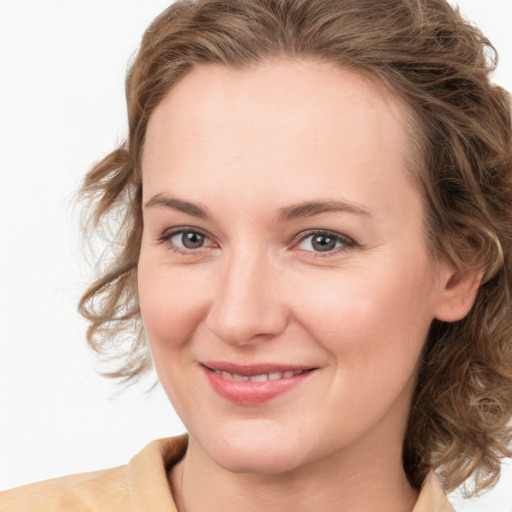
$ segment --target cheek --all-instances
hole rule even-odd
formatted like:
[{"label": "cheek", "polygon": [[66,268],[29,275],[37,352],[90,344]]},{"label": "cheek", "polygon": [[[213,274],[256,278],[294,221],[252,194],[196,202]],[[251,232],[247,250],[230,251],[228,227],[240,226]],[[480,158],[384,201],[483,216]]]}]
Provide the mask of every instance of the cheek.
[{"label": "cheek", "polygon": [[138,268],[138,291],[142,318],[152,352],[155,359],[155,365],[158,354],[176,350],[186,344],[204,313],[199,298],[204,295],[208,282],[196,272],[189,272],[146,259],[142,253]]},{"label": "cheek", "polygon": [[333,370],[331,383],[324,399],[328,410],[336,411],[344,426],[348,417],[352,429],[364,429],[367,425],[378,421],[399,401],[404,409],[401,418],[406,416],[415,380],[418,361],[432,320],[425,305],[424,275],[410,273],[402,279],[392,279],[391,267],[385,273],[359,273],[357,278],[353,274],[330,284],[325,283],[306,294],[304,290],[297,294],[304,298],[298,317],[309,334],[329,354]]},{"label": "cheek", "polygon": [[192,273],[149,261],[141,254],[138,270],[138,289],[141,314],[155,368],[162,385],[180,418],[186,418],[191,403],[194,403],[197,397],[189,392],[187,385],[193,378],[193,368],[188,364],[190,343],[201,319],[204,315],[204,311],[198,298],[204,294],[204,279],[191,279]]},{"label": "cheek", "polygon": [[412,371],[425,341],[433,316],[431,302],[429,274],[424,267],[405,271],[398,265],[382,265],[379,272],[369,268],[362,268],[339,276],[333,280],[317,281],[316,286],[305,286],[296,290],[298,312],[296,319],[341,364],[366,369],[372,368],[377,373],[384,371],[383,366],[405,373]]}]

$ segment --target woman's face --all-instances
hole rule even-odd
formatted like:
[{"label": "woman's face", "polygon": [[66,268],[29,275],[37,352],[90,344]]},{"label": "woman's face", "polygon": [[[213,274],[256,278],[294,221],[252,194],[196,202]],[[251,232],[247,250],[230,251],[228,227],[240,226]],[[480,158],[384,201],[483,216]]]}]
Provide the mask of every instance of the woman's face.
[{"label": "woman's face", "polygon": [[198,66],[177,83],[155,110],[149,121],[143,159],[144,230],[138,271],[140,306],[159,379],[197,447],[218,465],[234,471],[272,473],[287,471],[308,463],[345,455],[377,457],[391,447],[399,455],[419,358],[431,321],[439,311],[447,268],[432,264],[424,240],[422,200],[406,167],[410,137],[404,119],[406,110],[397,99],[358,74],[323,63],[281,60],[240,71],[217,65]]}]

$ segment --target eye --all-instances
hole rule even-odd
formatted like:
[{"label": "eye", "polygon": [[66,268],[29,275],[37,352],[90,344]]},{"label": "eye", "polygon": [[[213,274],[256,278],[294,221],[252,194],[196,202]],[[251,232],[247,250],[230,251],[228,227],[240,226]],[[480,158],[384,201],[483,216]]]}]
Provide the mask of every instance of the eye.
[{"label": "eye", "polygon": [[183,231],[175,234],[168,239],[175,245],[177,245],[187,249],[195,249],[199,248],[203,245],[205,238],[202,234],[190,231]]},{"label": "eye", "polygon": [[[189,254],[195,250],[199,250],[206,247],[213,247],[216,245],[211,242],[206,234],[194,228],[181,227],[177,229],[167,231],[157,240],[161,243],[166,243],[171,250],[183,254]],[[206,244],[210,242],[209,246]]]},{"label": "eye", "polygon": [[355,246],[356,244],[353,240],[345,235],[329,231],[313,231],[299,235],[299,243],[295,246],[299,250],[316,253],[315,256],[330,256],[339,252],[347,250]]}]

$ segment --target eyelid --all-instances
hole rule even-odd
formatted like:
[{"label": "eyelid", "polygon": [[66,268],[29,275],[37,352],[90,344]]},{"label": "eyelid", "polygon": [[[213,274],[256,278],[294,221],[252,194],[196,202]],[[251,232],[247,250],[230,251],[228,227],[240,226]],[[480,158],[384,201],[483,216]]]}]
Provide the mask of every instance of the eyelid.
[{"label": "eyelid", "polygon": [[[296,236],[297,241],[294,245],[294,250],[297,250],[309,253],[314,257],[319,257],[321,258],[333,256],[351,249],[358,245],[351,237],[334,231],[323,229],[312,229],[301,233]],[[326,237],[335,239],[341,242],[343,246],[326,251],[310,251],[302,249],[295,249],[299,244],[308,238],[315,235],[326,236]]]},{"label": "eyelid", "polygon": [[193,226],[178,226],[178,227],[166,229],[162,234],[157,237],[157,241],[162,244],[169,242],[172,250],[184,254],[190,254],[199,252],[203,249],[208,248],[208,246],[204,247],[204,246],[194,249],[181,248],[175,245],[170,243],[170,239],[177,235],[188,232],[190,232],[198,234],[209,240],[213,239],[208,233],[201,229]]},{"label": "eyelid", "polygon": [[[336,255],[340,252],[344,252],[358,245],[353,239],[346,235],[333,231],[325,229],[311,229],[300,233],[294,237],[292,250],[296,250],[311,254],[311,256],[323,258]],[[215,247],[219,245],[203,246],[191,249],[182,248],[170,242],[170,239],[177,235],[188,232],[196,233],[204,237],[205,239],[212,240],[212,237],[206,232],[200,228],[192,226],[179,226],[174,228],[170,228],[166,230],[158,237],[157,241],[162,244],[169,242],[170,249],[175,252],[187,255],[197,254],[208,248]],[[318,251],[301,249],[297,249],[297,246],[306,239],[315,235],[330,238],[342,243],[342,247],[336,247],[331,250],[325,251]]]}]

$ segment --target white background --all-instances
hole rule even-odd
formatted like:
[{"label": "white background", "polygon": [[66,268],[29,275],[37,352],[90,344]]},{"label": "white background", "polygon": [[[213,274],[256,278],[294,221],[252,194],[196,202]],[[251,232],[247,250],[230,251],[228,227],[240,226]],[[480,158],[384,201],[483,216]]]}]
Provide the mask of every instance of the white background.
[{"label": "white background", "polygon": [[[154,376],[121,394],[115,384],[97,375],[98,364],[85,343],[85,324],[76,311],[76,305],[91,272],[80,245],[77,211],[73,207],[74,194],[86,170],[125,137],[124,77],[127,63],[137,47],[144,29],[156,15],[168,5],[168,0],[0,0],[0,490],[65,474],[121,465],[151,440],[185,431],[159,386],[147,396],[144,391],[154,382]],[[512,0],[459,0],[462,12],[482,28],[500,52],[501,62],[495,80],[512,91],[512,41],[509,33],[512,20]],[[512,512],[512,466],[506,466],[499,485],[479,501],[465,503],[455,495],[451,497],[458,511]]]}]

